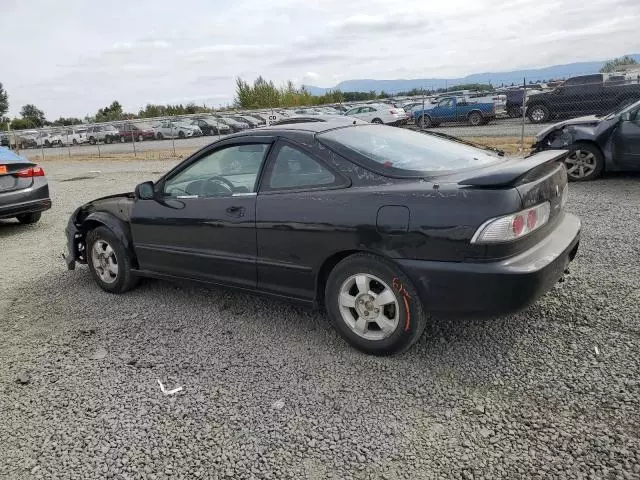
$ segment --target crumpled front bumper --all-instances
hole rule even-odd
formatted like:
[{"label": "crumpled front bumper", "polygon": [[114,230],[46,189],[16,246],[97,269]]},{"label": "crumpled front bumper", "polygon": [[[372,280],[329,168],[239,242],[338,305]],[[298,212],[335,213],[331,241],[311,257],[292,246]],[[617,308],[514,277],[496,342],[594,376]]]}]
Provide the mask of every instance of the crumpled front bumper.
[{"label": "crumpled front bumper", "polygon": [[72,215],[65,229],[65,233],[67,241],[67,252],[62,254],[64,260],[68,270],[74,270],[77,262],[85,263],[87,259],[81,257],[81,253],[84,249],[84,245],[82,239],[82,234],[76,226],[73,220],[76,215]]}]

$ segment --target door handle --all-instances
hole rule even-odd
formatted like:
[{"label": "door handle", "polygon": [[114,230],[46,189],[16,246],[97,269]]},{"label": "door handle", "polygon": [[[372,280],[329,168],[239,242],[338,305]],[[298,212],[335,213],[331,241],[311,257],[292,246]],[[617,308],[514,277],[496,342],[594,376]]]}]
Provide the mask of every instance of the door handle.
[{"label": "door handle", "polygon": [[239,217],[243,217],[245,212],[245,207],[239,206],[231,206],[226,209],[226,213],[231,216]]}]

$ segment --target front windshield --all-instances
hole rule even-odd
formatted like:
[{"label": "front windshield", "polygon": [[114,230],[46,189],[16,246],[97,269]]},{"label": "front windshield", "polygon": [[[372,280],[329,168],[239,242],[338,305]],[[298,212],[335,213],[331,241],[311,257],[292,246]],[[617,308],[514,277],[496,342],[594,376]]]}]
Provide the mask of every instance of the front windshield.
[{"label": "front windshield", "polygon": [[390,173],[421,174],[428,172],[440,172],[473,168],[501,160],[498,154],[433,136],[407,130],[375,125],[362,125],[332,130],[318,136],[320,141],[330,147],[346,148],[375,162],[373,166]]}]

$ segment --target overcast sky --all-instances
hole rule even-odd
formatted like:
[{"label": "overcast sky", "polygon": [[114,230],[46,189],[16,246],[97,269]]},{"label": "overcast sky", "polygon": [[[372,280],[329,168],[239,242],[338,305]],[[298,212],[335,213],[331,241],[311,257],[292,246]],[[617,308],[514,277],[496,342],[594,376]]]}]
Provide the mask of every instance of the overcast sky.
[{"label": "overcast sky", "polygon": [[24,103],[35,103],[51,120],[61,116],[85,116],[117,99],[127,111],[135,112],[147,103],[197,103],[215,107],[232,101],[237,74],[249,80],[260,74],[279,83],[291,78],[294,82],[330,87],[342,80],[358,78],[390,79],[432,77],[455,77],[487,71],[502,71],[605,58],[640,51],[640,0],[516,0],[499,5],[493,0],[245,0],[228,1],[216,0],[110,0],[103,2],[80,0],[0,0],[0,34],[3,39],[0,62],[0,79],[9,95],[11,115],[16,115]]}]

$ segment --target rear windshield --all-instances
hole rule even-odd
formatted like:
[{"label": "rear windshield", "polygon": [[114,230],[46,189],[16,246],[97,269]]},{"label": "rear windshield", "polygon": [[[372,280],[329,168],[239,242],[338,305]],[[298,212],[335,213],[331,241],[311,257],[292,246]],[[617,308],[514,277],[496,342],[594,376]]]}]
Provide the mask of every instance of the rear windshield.
[{"label": "rear windshield", "polygon": [[416,176],[469,169],[496,162],[502,160],[497,154],[445,139],[400,128],[378,125],[361,125],[332,130],[319,134],[318,139],[327,146],[336,150],[348,157],[348,153],[353,153],[368,160],[369,166],[379,173],[391,175]]}]

